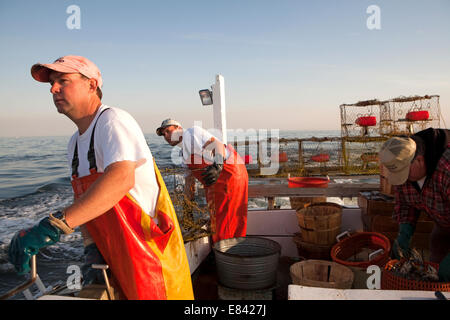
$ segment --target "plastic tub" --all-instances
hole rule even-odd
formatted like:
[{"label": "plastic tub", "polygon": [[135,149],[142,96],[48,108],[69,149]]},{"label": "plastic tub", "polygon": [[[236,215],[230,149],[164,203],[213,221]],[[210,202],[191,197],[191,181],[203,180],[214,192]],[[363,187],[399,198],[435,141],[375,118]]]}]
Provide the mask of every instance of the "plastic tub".
[{"label": "plastic tub", "polygon": [[291,188],[328,188],[329,178],[307,177],[290,177],[292,178],[288,178],[288,187]]}]

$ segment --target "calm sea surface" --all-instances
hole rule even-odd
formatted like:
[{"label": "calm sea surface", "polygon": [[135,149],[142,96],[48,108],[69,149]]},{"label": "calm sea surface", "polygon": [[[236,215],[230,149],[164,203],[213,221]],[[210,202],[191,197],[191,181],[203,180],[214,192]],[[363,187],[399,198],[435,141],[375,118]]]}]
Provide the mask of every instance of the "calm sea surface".
[{"label": "calm sea surface", "polygon": [[[70,137],[42,137],[0,138],[0,295],[27,280],[25,276],[17,276],[12,265],[7,261],[7,250],[10,240],[17,231],[34,225],[49,214],[72,203],[73,196],[69,178],[70,174],[66,156],[66,148]],[[82,266],[83,260],[83,246],[80,232],[77,231],[70,235],[63,235],[59,243],[42,249],[37,257],[38,274],[46,286],[53,285],[67,278],[67,267],[74,264]],[[162,138],[152,134],[147,134],[146,139],[157,164],[160,169],[173,167],[171,159],[172,148],[164,142]],[[287,138],[323,137],[328,136],[339,136],[339,131],[280,131],[280,137]],[[170,177],[165,177],[167,187],[171,189]],[[249,207],[257,207],[258,203],[249,201]],[[22,299],[23,295],[18,294],[15,298]]]}]

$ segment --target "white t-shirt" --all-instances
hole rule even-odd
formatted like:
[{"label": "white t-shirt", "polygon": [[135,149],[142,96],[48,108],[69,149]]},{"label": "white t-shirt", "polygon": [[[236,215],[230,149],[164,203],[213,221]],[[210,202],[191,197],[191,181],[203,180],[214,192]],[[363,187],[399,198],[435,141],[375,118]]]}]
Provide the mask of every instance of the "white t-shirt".
[{"label": "white t-shirt", "polygon": [[78,171],[78,176],[81,177],[89,175],[89,163],[87,157],[92,131],[95,123],[100,114],[106,107],[110,109],[105,111],[98,120],[95,131],[94,142],[95,155],[98,172],[102,172],[111,164],[123,160],[135,161],[143,159],[147,161],[135,170],[135,185],[129,192],[147,214],[154,218],[159,189],[155,174],[152,155],[141,129],[133,117],[125,111],[118,108],[102,105],[97,112],[96,116],[85,133],[80,136],[78,130],[71,138],[68,145],[68,154],[69,168],[72,168],[72,162],[74,151],[75,142],[77,141],[79,162]]},{"label": "white t-shirt", "polygon": [[423,178],[417,181],[417,183],[420,189],[422,189],[427,176],[424,176]]},{"label": "white t-shirt", "polygon": [[[203,148],[206,143],[212,138],[218,139],[213,135],[209,132],[202,128],[198,126],[194,126],[190,128],[183,130],[183,136],[182,141],[178,145],[182,150],[183,164],[191,164],[191,155],[196,155],[203,158],[206,162],[214,162],[214,157],[211,148]],[[228,149],[225,149],[226,153],[226,158],[228,158],[229,153]]]}]

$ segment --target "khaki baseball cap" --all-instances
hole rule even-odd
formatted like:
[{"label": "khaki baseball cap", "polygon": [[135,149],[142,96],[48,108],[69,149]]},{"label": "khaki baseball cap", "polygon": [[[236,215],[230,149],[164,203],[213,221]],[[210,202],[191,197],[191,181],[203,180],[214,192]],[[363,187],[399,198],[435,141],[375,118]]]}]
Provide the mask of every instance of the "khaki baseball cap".
[{"label": "khaki baseball cap", "polygon": [[395,185],[400,185],[405,183],[408,179],[411,162],[414,158],[416,149],[416,144],[411,138],[393,137],[385,142],[380,149],[379,156],[381,164],[385,166],[387,170],[387,178],[390,184]]},{"label": "khaki baseball cap", "polygon": [[158,136],[162,136],[162,130],[167,127],[173,125],[181,127],[181,124],[175,120],[171,119],[167,119],[163,121],[160,127],[156,129],[156,133]]},{"label": "khaki baseball cap", "polygon": [[31,69],[31,74],[34,79],[40,82],[49,82],[49,76],[51,71],[55,71],[63,73],[79,73],[85,76],[90,79],[92,78],[97,80],[97,84],[98,88],[101,88],[103,83],[102,78],[100,71],[96,65],[91,61],[85,57],[79,56],[67,55],[69,56],[64,56],[57,59],[52,63],[48,64],[44,64],[38,63],[33,65]]}]

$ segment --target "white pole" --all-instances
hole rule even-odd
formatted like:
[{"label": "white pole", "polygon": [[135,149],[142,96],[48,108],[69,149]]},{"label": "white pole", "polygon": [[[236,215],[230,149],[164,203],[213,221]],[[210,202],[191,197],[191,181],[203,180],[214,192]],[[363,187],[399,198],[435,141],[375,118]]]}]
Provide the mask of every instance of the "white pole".
[{"label": "white pole", "polygon": [[220,74],[216,76],[215,86],[213,84],[213,110],[214,128],[220,132],[222,136],[217,138],[221,139],[224,144],[227,144],[227,134],[226,115],[225,92],[224,81],[224,77]]}]

